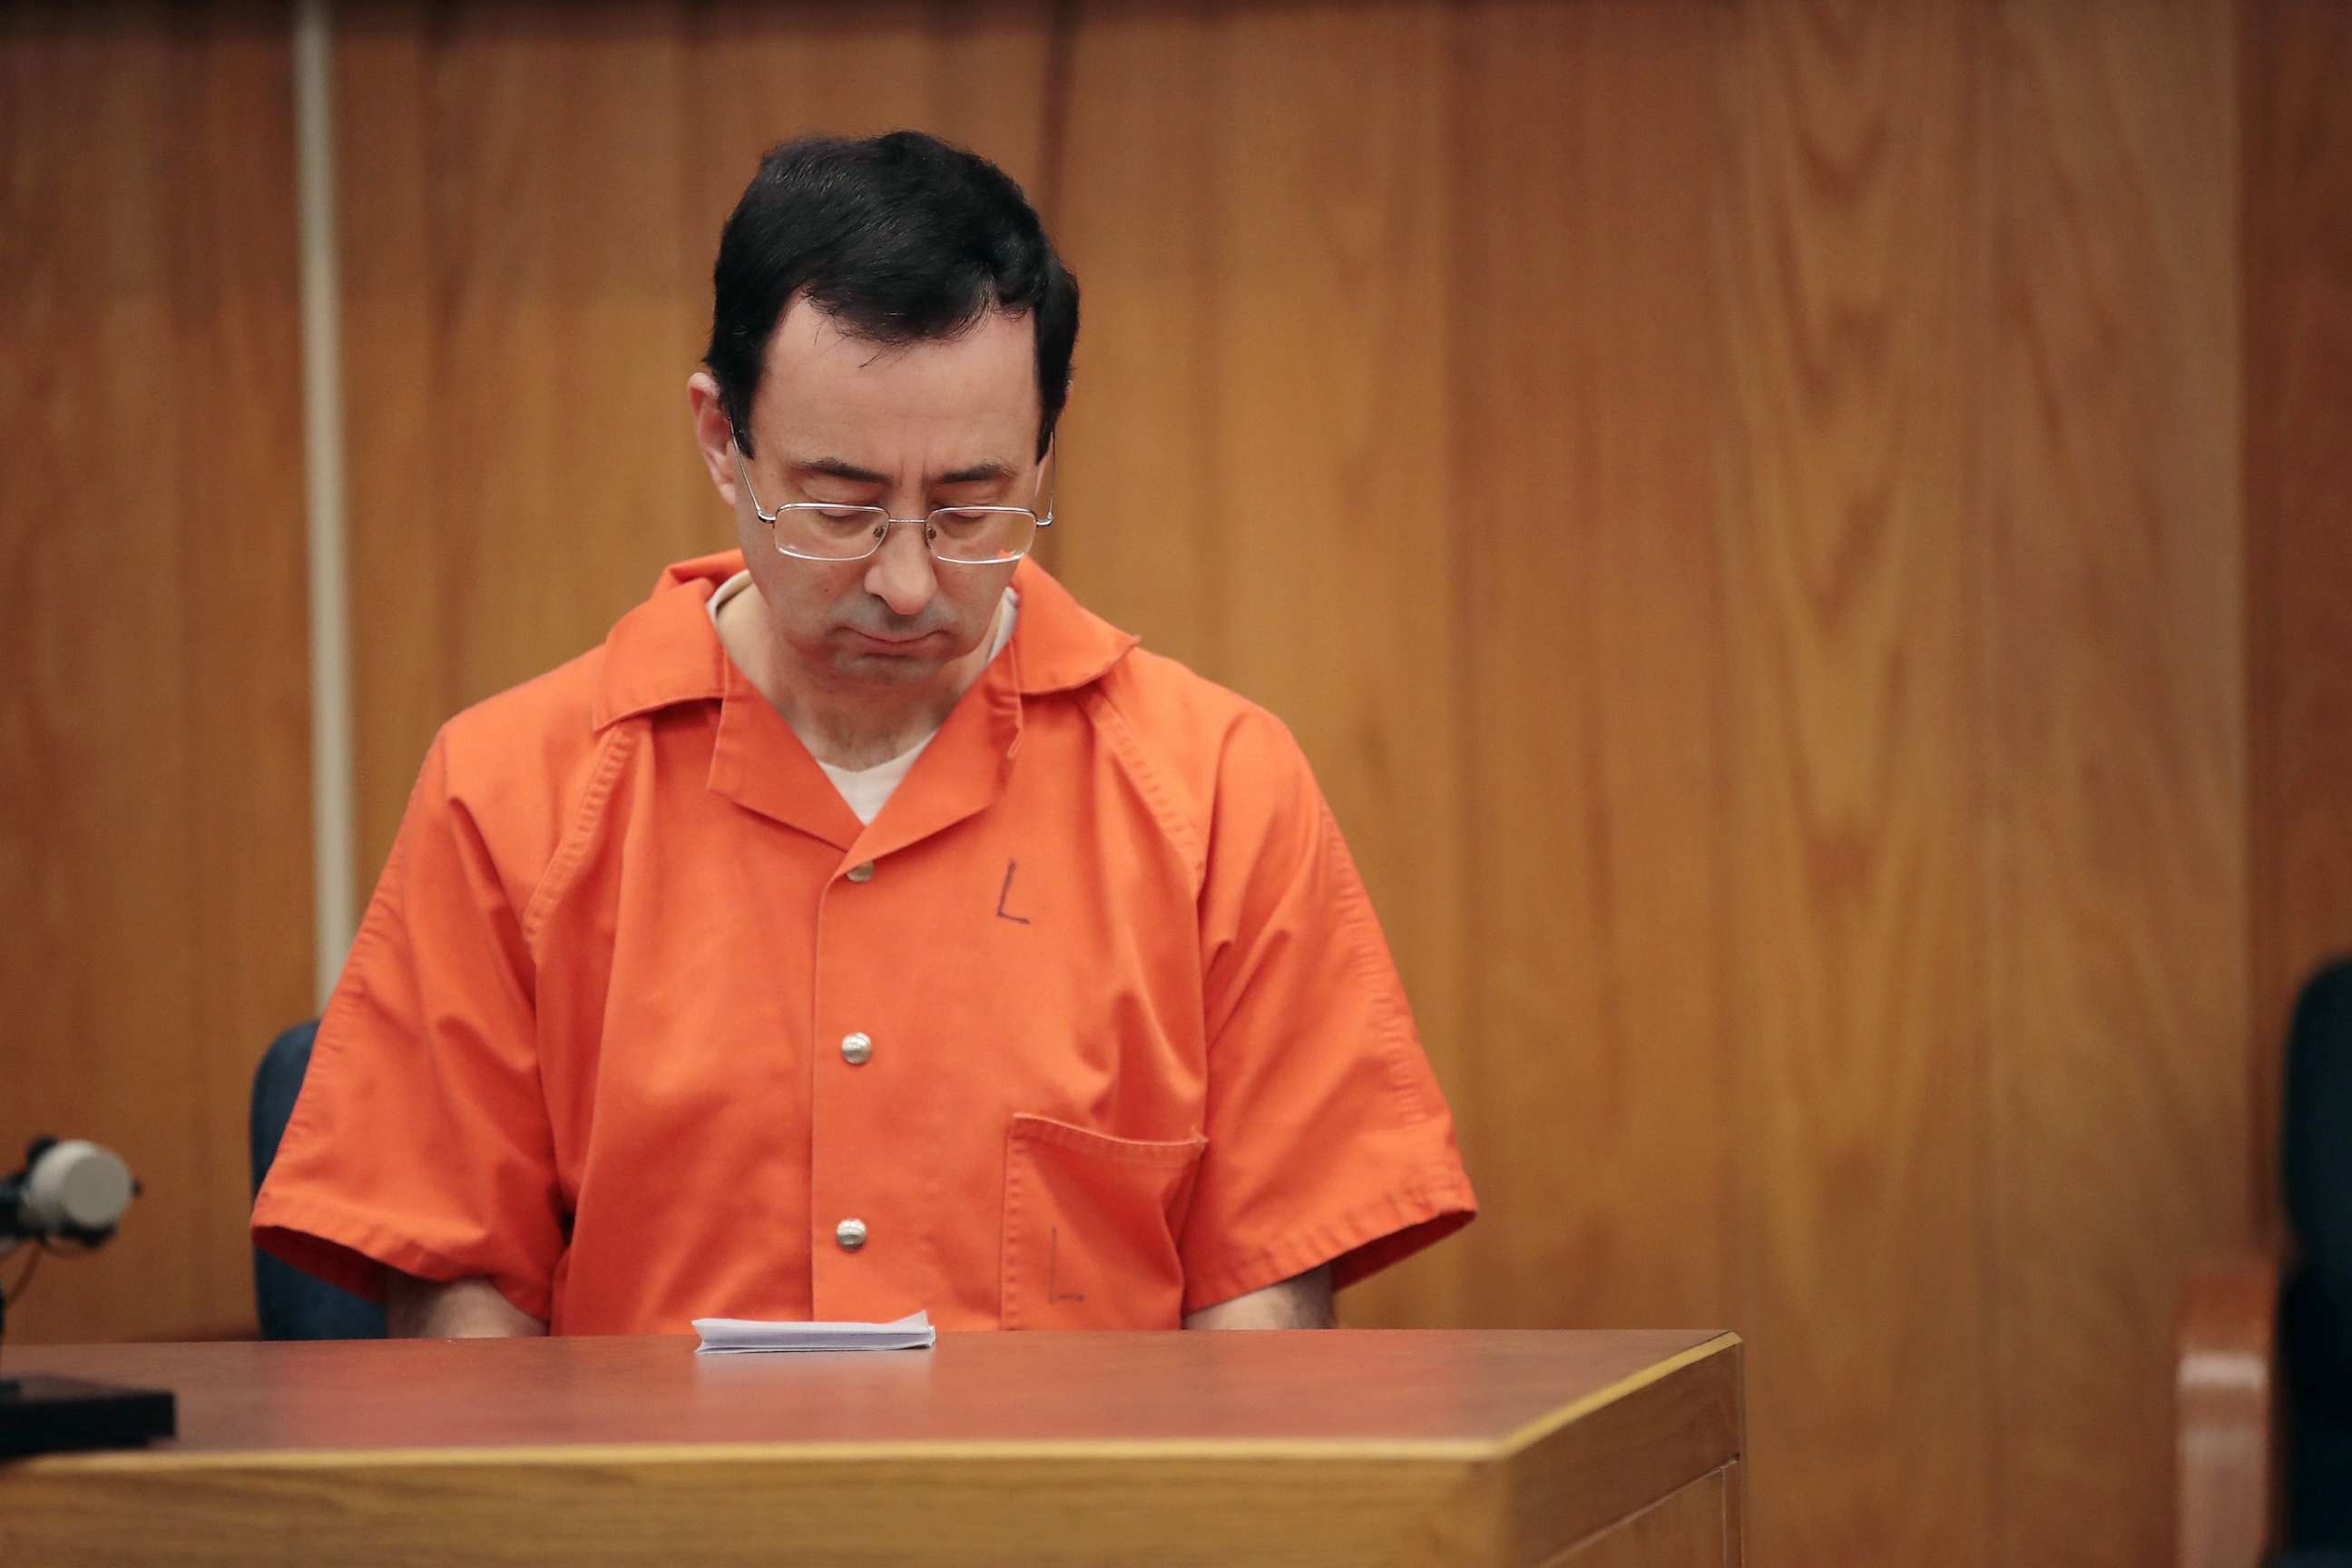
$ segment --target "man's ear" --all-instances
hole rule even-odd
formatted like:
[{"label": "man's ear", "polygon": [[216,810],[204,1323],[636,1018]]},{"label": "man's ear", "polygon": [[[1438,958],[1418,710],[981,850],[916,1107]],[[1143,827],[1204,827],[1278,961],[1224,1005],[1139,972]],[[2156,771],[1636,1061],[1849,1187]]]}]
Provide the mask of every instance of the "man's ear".
[{"label": "man's ear", "polygon": [[[1037,461],[1035,468],[1038,483],[1034,488],[1040,495],[1051,495],[1052,482],[1049,477],[1054,473],[1059,441],[1058,423],[1055,434],[1048,438],[1045,449]],[[1033,503],[1038,495],[1032,495]]]},{"label": "man's ear", "polygon": [[697,371],[688,378],[688,392],[696,444],[715,489],[731,511],[737,504],[737,483],[733,455],[733,431],[714,378],[706,371]]}]

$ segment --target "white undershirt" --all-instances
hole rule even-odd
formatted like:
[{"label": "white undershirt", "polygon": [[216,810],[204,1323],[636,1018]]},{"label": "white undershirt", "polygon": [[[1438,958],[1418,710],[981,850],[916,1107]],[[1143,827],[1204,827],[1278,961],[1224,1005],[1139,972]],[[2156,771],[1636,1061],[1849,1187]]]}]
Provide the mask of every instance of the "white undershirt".
[{"label": "white undershirt", "polygon": [[[871,824],[937,732],[936,728],[898,756],[866,769],[845,769],[819,761],[820,767],[863,824]],[[1005,589],[986,664],[999,656],[1013,636],[1019,611],[1018,594],[1009,586]],[[707,606],[715,629],[721,606],[751,584],[748,569],[730,577],[715,591]]]}]

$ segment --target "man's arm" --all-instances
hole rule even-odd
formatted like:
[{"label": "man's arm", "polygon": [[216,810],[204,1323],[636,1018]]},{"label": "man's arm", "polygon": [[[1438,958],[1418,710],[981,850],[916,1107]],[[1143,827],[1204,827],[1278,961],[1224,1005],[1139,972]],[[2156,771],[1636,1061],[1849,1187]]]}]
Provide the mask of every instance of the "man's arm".
[{"label": "man's arm", "polygon": [[547,1325],[513,1307],[488,1279],[478,1278],[443,1282],[421,1279],[397,1271],[389,1272],[386,1289],[386,1331],[388,1338],[527,1337],[546,1335]]},{"label": "man's arm", "polygon": [[1186,1315],[1182,1326],[1188,1330],[1327,1329],[1337,1326],[1329,1268],[1326,1265],[1276,1284]]}]

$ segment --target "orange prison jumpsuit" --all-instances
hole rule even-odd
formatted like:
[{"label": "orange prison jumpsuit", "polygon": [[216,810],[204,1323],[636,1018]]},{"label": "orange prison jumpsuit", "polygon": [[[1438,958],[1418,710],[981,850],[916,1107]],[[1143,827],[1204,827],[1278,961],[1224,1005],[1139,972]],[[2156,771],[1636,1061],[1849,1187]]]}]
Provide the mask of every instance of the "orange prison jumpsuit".
[{"label": "orange prison jumpsuit", "polygon": [[437,736],[320,1033],[307,1079],[251,1220],[257,1245],[332,1282],[380,1297],[387,1267],[434,1281],[480,1276],[557,1333],[680,1332],[694,1316],[885,1321],[924,1308],[942,1328],[1177,1327],[1181,1315],[1331,1262],[1344,1286],[1455,1230],[1475,1213],[1450,1122],[1360,879],[1299,750],[1280,722],[1097,619],[1032,561],[1017,569],[1017,626],[870,826],[861,825],[786,723],[724,655],[705,605],[741,562],[733,553],[675,565],[598,649],[457,716]]}]

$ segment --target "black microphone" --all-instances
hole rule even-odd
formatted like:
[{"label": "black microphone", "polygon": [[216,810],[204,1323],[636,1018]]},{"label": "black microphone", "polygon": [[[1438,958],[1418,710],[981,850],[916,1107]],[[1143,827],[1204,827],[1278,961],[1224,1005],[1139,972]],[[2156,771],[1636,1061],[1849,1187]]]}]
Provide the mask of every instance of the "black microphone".
[{"label": "black microphone", "polygon": [[110,1239],[139,1186],[126,1163],[115,1153],[87,1141],[39,1138],[28,1145],[25,1169],[0,1180],[0,1256],[22,1242],[70,1243],[89,1250]]}]

